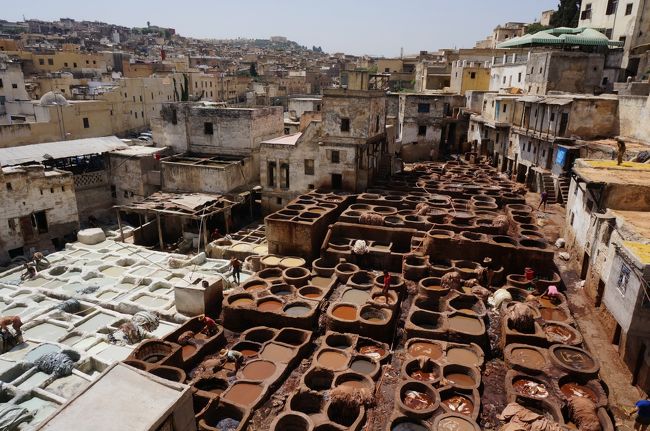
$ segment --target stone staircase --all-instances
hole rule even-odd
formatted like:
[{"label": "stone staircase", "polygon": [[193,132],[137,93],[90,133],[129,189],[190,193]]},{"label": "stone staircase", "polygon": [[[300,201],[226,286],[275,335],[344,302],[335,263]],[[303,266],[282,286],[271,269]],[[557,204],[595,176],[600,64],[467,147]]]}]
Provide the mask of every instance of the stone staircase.
[{"label": "stone staircase", "polygon": [[547,204],[553,204],[558,203],[558,199],[557,199],[555,187],[555,183],[552,176],[548,173],[541,173],[541,177],[542,181],[541,188],[546,191],[548,197]]},{"label": "stone staircase", "polygon": [[558,180],[559,186],[559,194],[560,202],[562,206],[566,206],[568,200],[568,196],[570,185],[570,177],[565,176],[561,176]]}]

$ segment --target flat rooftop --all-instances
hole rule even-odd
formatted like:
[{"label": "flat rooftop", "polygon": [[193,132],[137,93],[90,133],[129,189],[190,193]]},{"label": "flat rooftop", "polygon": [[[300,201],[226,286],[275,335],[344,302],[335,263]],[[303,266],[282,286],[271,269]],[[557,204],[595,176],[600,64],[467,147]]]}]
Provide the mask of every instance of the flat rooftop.
[{"label": "flat rooftop", "polygon": [[276,145],[296,145],[297,142],[302,135],[302,131],[298,133],[296,133],[289,135],[283,136],[275,138],[261,142],[261,144]]},{"label": "flat rooftop", "polygon": [[650,164],[646,164],[633,162],[623,162],[619,167],[616,160],[599,160],[577,159],[575,165],[574,172],[587,182],[596,183],[602,183],[650,187]]},{"label": "flat rooftop", "polygon": [[99,431],[120,430],[149,430],[161,425],[157,422],[166,417],[183,398],[190,396],[188,386],[168,381],[121,363],[116,363],[76,397],[71,400],[45,422],[40,429],[45,430],[70,430],[79,429]]}]

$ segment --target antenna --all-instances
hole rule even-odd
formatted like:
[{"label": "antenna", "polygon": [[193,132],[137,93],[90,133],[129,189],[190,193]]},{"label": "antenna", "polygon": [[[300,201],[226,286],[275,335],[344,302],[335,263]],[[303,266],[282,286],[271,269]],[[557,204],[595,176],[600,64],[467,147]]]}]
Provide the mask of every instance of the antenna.
[{"label": "antenna", "polygon": [[404,49],[402,46],[400,49],[400,59],[403,59]]}]

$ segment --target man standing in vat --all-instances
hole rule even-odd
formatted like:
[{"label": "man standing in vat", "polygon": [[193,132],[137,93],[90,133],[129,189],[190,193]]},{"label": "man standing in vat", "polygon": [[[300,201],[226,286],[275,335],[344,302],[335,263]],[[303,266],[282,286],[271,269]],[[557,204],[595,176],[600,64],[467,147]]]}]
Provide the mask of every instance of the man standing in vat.
[{"label": "man standing in vat", "polygon": [[548,199],[548,194],[544,189],[541,194],[541,199],[537,209],[538,211],[543,204],[543,210],[546,211],[546,207]]},{"label": "man standing in vat", "polygon": [[235,257],[231,258],[230,263],[232,269],[233,281],[235,281],[235,283],[240,284],[240,282],[241,262]]},{"label": "man standing in vat", "polygon": [[386,302],[388,305],[389,301],[388,291],[389,289],[391,284],[392,278],[389,272],[385,270],[384,269],[383,276],[383,284],[382,295],[386,298]]}]

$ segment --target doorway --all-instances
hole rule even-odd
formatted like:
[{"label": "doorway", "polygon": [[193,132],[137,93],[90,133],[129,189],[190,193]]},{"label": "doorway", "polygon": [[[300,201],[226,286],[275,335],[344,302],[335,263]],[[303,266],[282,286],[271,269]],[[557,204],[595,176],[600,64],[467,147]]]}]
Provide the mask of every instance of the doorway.
[{"label": "doorway", "polygon": [[602,298],[604,293],[605,285],[604,281],[601,279],[599,279],[594,306],[599,308],[602,302]]},{"label": "doorway", "polygon": [[642,344],[638,352],[633,372],[632,380],[631,384],[636,386],[638,384],[640,373],[645,361],[646,345]]},{"label": "doorway", "polygon": [[580,278],[585,281],[589,270],[590,263],[590,259],[589,255],[585,252],[583,258],[580,276]]},{"label": "doorway", "polygon": [[342,188],[342,174],[331,174],[331,183],[332,189],[337,190],[343,189]]},{"label": "doorway", "polygon": [[612,344],[618,352],[619,349],[621,336],[622,329],[621,326],[617,322],[612,338]]}]

